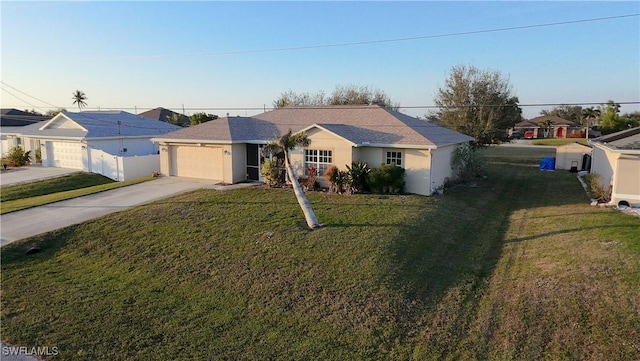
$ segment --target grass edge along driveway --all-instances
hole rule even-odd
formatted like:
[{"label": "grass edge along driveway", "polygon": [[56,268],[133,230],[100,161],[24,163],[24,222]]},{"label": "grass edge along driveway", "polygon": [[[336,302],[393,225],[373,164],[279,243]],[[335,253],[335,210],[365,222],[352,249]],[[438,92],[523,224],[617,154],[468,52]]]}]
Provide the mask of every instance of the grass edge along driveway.
[{"label": "grass edge along driveway", "polygon": [[[63,360],[268,359],[360,359],[364,360],[497,359],[636,359],[639,351],[640,249],[637,219],[615,211],[591,207],[576,177],[568,172],[541,172],[536,169],[542,151],[488,149],[489,173],[474,185],[448,189],[443,197],[357,195],[344,196],[315,192],[307,194],[325,228],[309,232],[293,195],[289,190],[256,188],[228,191],[200,190],[114,214],[7,246],[2,251],[2,335],[10,344],[57,347]],[[27,244],[39,244],[43,252],[30,256],[23,255]]]},{"label": "grass edge along driveway", "polygon": [[[12,212],[39,206],[65,200],[102,192],[148,181],[155,179],[153,176],[142,177],[121,182],[113,181],[106,183],[102,183],[90,186],[86,186],[79,181],[76,189],[73,183],[67,186],[73,188],[60,192],[55,190],[55,185],[60,182],[65,182],[67,176],[7,187],[2,189],[2,193],[18,190],[22,188],[34,188],[41,184],[45,184],[54,186],[50,193],[3,201],[0,205],[0,214]],[[75,177],[87,178],[95,175],[84,173],[78,173]]]}]

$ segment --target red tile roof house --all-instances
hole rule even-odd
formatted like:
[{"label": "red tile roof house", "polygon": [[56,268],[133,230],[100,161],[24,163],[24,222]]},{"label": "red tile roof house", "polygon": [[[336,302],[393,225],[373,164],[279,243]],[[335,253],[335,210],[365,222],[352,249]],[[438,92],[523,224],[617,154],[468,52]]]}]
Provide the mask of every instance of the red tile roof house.
[{"label": "red tile roof house", "polygon": [[354,161],[365,161],[372,167],[394,162],[405,169],[406,192],[424,195],[430,195],[448,179],[454,177],[451,164],[456,148],[462,144],[474,141],[471,137],[402,113],[375,105],[371,106],[291,107],[277,109],[250,117],[225,117],[156,137],[152,140],[159,143],[161,159],[161,171],[162,175],[212,179],[228,183],[235,183],[249,180],[262,181],[260,169],[263,158],[260,152],[261,147],[291,129],[294,133],[305,131],[311,142],[309,147],[291,151],[291,161],[300,176],[310,166],[315,166],[319,171],[318,180],[324,182],[323,171],[332,164],[343,170]]},{"label": "red tile roof house", "polygon": [[585,127],[581,125],[565,119],[555,116],[546,116],[544,115],[517,123],[514,127],[514,130],[520,131],[524,134],[527,132],[532,132],[532,138],[545,138],[547,130],[542,122],[546,120],[551,120],[552,122],[548,135],[549,138],[584,138]]}]

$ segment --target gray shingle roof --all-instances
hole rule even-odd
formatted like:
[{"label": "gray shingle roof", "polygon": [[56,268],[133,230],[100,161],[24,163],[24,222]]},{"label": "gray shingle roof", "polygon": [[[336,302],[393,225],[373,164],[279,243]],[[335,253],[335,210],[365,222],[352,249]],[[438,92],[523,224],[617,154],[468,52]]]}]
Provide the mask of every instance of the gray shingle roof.
[{"label": "gray shingle roof", "polygon": [[439,146],[464,142],[473,140],[473,138],[426,121],[375,105],[369,106],[294,107],[280,108],[250,117],[240,117],[222,118],[167,134],[155,139],[160,140],[171,140],[229,142],[260,141],[267,142],[286,132],[290,129],[295,133],[316,124],[356,144],[373,144],[427,146]]},{"label": "gray shingle roof", "polygon": [[4,108],[0,110],[0,126],[23,126],[43,121],[50,119],[45,116],[34,114],[16,109],[10,108]]},{"label": "gray shingle roof", "polygon": [[594,143],[600,143],[606,145],[611,148],[620,149],[640,149],[640,127],[637,127],[629,129],[610,134],[597,138],[590,140]]},{"label": "gray shingle roof", "polygon": [[[123,136],[130,137],[150,137],[164,134],[181,128],[177,126],[163,122],[146,118],[123,111],[101,111],[97,112],[82,112],[78,113],[68,112],[64,112],[58,115],[48,122],[34,124],[23,127],[20,133],[24,135],[47,137],[72,138],[100,138],[119,137]],[[70,119],[84,129],[57,128],[50,125],[65,118]]]},{"label": "gray shingle roof", "polygon": [[164,122],[168,122],[173,115],[177,115],[182,126],[188,126],[190,123],[190,119],[186,115],[180,114],[171,110],[164,108],[161,107],[153,109],[138,114],[143,117],[155,120],[159,120]]}]

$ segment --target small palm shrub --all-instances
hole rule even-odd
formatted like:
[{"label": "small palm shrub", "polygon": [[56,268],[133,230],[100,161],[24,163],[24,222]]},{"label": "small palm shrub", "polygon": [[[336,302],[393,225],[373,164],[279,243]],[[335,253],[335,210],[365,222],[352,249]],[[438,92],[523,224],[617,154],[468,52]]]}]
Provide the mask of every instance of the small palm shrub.
[{"label": "small palm shrub", "polygon": [[8,153],[2,158],[2,163],[13,167],[17,167],[24,166],[30,163],[31,160],[30,151],[25,152],[23,148],[19,146],[17,146],[10,149]]},{"label": "small palm shrub", "polygon": [[354,193],[360,193],[364,192],[368,190],[367,177],[371,170],[368,166],[366,162],[352,162],[351,166],[347,166],[347,168],[351,182],[351,191]]},{"label": "small palm shrub", "polygon": [[346,192],[347,193],[351,193],[351,180],[348,172],[344,171],[340,171],[336,166],[332,165],[325,172],[325,178],[330,185],[329,191],[341,194]]}]

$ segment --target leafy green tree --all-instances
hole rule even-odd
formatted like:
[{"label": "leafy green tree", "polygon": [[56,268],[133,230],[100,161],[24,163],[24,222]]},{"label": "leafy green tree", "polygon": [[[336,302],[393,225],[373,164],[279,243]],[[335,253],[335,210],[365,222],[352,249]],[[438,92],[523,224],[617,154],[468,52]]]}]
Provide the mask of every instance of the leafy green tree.
[{"label": "leafy green tree", "polygon": [[549,116],[556,116],[573,122],[578,124],[582,124],[583,120],[582,112],[583,108],[580,106],[560,105],[555,107],[550,110],[543,110],[539,113],[542,115]]},{"label": "leafy green tree", "polygon": [[180,115],[176,113],[172,113],[169,117],[169,115],[166,116],[166,122],[170,124],[181,126],[183,126]]},{"label": "leafy green tree", "polygon": [[59,108],[55,110],[50,110],[45,113],[45,116],[52,118],[58,114],[62,112],[66,112],[68,110],[64,108]]},{"label": "leafy green tree", "polygon": [[505,130],[511,128],[522,119],[522,112],[518,104],[519,100],[513,94],[508,80],[497,71],[484,71],[471,66],[458,65],[452,68],[445,85],[439,88],[434,100],[439,109],[435,115],[441,125],[474,137],[477,144],[488,144],[506,140],[508,135]]},{"label": "leafy green tree", "polygon": [[312,143],[304,132],[294,134],[290,131],[267,144],[262,151],[265,156],[269,156],[284,152],[284,159],[288,177],[293,187],[294,192],[305,217],[307,225],[312,229],[319,228],[320,225],[311,206],[302,189],[290,160],[290,151],[298,147],[307,147]]},{"label": "leafy green tree", "polygon": [[616,103],[612,100],[610,100],[605,104],[600,106],[599,109],[601,113],[598,129],[604,134],[612,133],[622,129],[622,125],[621,123],[619,114],[620,110],[620,105]]},{"label": "leafy green tree", "polygon": [[207,122],[213,120],[218,119],[218,115],[208,114],[204,112],[200,112],[194,114],[189,117],[190,123],[192,126],[195,125]]},{"label": "leafy green tree", "polygon": [[640,126],[640,112],[635,112],[629,114],[629,113],[621,115],[619,124],[620,124],[622,129],[619,130],[637,127]]},{"label": "leafy green tree", "polygon": [[83,91],[77,90],[72,95],[73,104],[77,104],[78,107],[80,111],[81,111],[84,106],[85,108],[87,104],[86,101],[88,99]]}]

